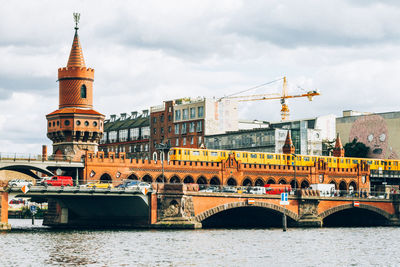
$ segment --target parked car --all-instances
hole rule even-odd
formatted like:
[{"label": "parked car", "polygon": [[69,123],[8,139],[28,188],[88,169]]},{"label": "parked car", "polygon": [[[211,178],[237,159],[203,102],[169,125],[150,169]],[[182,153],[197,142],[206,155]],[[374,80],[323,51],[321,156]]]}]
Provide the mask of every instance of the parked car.
[{"label": "parked car", "polygon": [[109,183],[90,182],[88,183],[79,187],[84,188],[95,188],[93,189],[98,188],[109,189],[114,187],[113,184]]},{"label": "parked car", "polygon": [[253,187],[249,188],[248,192],[252,194],[266,194],[266,188],[264,187],[255,186],[257,187]]},{"label": "parked car", "polygon": [[14,187],[19,187],[26,186],[31,187],[33,184],[33,182],[31,181],[20,179],[13,179],[15,180],[10,180],[8,183],[9,186]]},{"label": "parked car", "polygon": [[207,193],[212,192],[219,192],[220,190],[220,188],[216,186],[210,186],[206,188],[200,190],[200,192],[209,192]]},{"label": "parked car", "polygon": [[42,185],[49,186],[73,186],[73,182],[72,177],[68,176],[54,176],[50,178],[52,179],[47,179],[42,182]]},{"label": "parked car", "polygon": [[116,186],[116,188],[130,188],[138,186],[138,184],[141,182],[138,180],[129,180],[127,181],[126,181]]},{"label": "parked car", "polygon": [[229,193],[237,193],[237,188],[236,188],[232,186],[225,186],[222,188],[222,192]]}]

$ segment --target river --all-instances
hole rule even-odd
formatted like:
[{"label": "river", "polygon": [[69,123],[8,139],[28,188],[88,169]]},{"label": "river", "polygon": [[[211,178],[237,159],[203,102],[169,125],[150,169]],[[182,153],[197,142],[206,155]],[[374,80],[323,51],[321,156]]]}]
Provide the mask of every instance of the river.
[{"label": "river", "polygon": [[289,266],[400,266],[400,228],[396,227],[323,228],[292,228],[285,232],[280,229],[227,229],[183,230],[55,230],[41,226],[42,220],[36,220],[33,226],[30,220],[18,219],[10,219],[13,231],[0,233],[0,266]]}]

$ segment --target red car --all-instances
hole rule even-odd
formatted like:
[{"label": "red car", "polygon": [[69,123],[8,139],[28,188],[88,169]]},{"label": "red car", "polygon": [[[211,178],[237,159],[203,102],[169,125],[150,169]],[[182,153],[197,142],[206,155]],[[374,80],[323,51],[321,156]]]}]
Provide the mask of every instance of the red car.
[{"label": "red car", "polygon": [[54,176],[49,179],[42,182],[43,185],[58,186],[73,186],[73,181],[72,177],[68,176]]}]

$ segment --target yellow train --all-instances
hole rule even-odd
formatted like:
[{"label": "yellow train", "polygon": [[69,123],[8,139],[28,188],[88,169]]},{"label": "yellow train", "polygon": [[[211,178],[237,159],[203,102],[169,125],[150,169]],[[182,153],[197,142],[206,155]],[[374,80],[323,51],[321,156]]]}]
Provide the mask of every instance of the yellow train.
[{"label": "yellow train", "polygon": [[314,165],[316,161],[321,160],[327,163],[328,167],[335,168],[354,168],[363,161],[370,165],[370,170],[391,170],[395,171],[400,170],[400,160],[379,159],[359,158],[341,157],[323,156],[301,155],[297,155],[295,159],[294,155],[258,152],[242,151],[221,150],[203,149],[183,148],[174,147],[170,150],[169,154],[170,160],[185,161],[219,162],[227,159],[230,153],[234,153],[237,160],[243,163],[277,165],[315,166]]}]

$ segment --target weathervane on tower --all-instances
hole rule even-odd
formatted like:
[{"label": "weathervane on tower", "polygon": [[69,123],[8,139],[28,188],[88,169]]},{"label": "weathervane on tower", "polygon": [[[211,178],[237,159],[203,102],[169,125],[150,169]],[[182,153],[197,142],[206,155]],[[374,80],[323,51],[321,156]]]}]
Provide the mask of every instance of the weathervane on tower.
[{"label": "weathervane on tower", "polygon": [[73,13],[74,20],[76,25],[75,28],[75,30],[78,30],[79,29],[78,26],[80,18],[80,13]]}]

